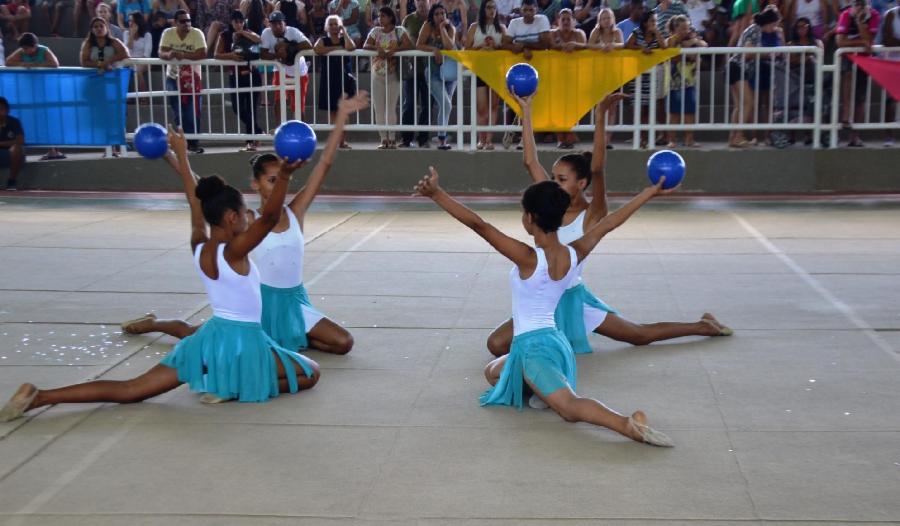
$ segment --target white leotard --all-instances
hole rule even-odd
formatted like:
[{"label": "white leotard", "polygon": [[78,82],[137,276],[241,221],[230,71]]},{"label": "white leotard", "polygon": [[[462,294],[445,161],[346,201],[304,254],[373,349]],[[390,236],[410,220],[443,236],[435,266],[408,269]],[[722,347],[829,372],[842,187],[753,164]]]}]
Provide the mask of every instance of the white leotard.
[{"label": "white leotard", "polygon": [[[580,238],[584,235],[584,225],[587,209],[584,209],[570,224],[560,227],[557,232],[560,243],[567,245]],[[582,275],[584,260],[577,265],[577,274],[568,287],[572,288],[582,283]]]},{"label": "white leotard", "polygon": [[[251,259],[255,262],[259,269],[261,283],[275,288],[292,288],[303,284],[304,237],[298,220],[289,207],[284,207],[289,219],[289,228],[282,233],[270,232],[263,240],[250,254]],[[254,211],[254,216],[258,218],[258,213]]]},{"label": "white leotard", "polygon": [[574,249],[567,246],[572,261],[565,277],[555,282],[549,274],[548,264],[543,249],[536,247],[537,264],[533,273],[529,278],[524,280],[520,278],[518,268],[514,266],[510,273],[510,281],[512,292],[512,303],[514,336],[539,329],[556,327],[554,315],[557,306],[569,283],[577,273],[577,255]]},{"label": "white leotard", "polygon": [[218,273],[218,279],[213,280],[207,276],[200,266],[200,255],[204,242],[195,248],[194,261],[208,296],[211,307],[215,316],[229,320],[259,323],[261,321],[262,303],[260,289],[260,274],[255,264],[250,260],[250,270],[247,276],[238,274],[224,258],[225,243],[218,245],[216,258]]}]

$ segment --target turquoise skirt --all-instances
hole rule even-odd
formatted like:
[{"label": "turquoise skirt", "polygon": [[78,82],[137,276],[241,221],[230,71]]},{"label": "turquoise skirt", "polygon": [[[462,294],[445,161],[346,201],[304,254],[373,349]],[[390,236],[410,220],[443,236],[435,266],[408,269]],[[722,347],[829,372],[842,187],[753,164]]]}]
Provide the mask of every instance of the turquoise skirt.
[{"label": "turquoise skirt", "polygon": [[556,324],[560,331],[564,333],[576,354],[584,354],[592,352],[588,339],[589,332],[584,323],[584,304],[609,313],[617,314],[619,312],[594,296],[583,283],[565,291],[558,304],[554,316]]},{"label": "turquoise skirt", "polygon": [[261,324],[264,331],[280,346],[292,350],[308,348],[308,342],[307,333],[309,329],[306,325],[303,314],[304,307],[314,310],[311,304],[306,290],[303,284],[290,288],[278,288],[261,284],[262,308]]},{"label": "turquoise skirt", "polygon": [[262,329],[259,323],[228,320],[214,316],[206,322],[192,335],[180,341],[171,352],[162,359],[161,364],[177,370],[179,380],[189,385],[192,391],[210,393],[224,399],[236,399],[242,402],[262,402],[279,395],[279,383],[277,371],[276,356],[281,362],[285,371],[291,393],[298,392],[297,367],[309,378],[314,374],[311,361],[298,353],[278,346]]},{"label": "turquoise skirt", "polygon": [[480,398],[481,405],[510,405],[522,410],[523,404],[525,377],[544,397],[562,388],[568,387],[575,390],[577,372],[574,354],[571,346],[563,334],[557,328],[543,328],[514,336],[508,357],[497,384],[485,392]]}]

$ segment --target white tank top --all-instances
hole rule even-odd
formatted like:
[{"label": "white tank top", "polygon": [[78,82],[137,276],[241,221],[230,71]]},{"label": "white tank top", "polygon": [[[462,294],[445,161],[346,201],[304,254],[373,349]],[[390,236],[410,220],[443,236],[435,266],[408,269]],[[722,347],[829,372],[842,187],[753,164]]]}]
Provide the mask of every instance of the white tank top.
[{"label": "white tank top", "polygon": [[[570,224],[562,226],[558,229],[557,233],[560,243],[567,245],[584,236],[584,225],[587,209],[584,209]],[[582,273],[585,260],[578,264],[576,268],[577,273],[575,278],[569,283],[569,288],[574,288],[582,283]]]},{"label": "white tank top", "polygon": [[555,311],[561,297],[565,291],[568,284],[577,273],[577,254],[573,248],[566,246],[569,252],[571,261],[569,270],[562,279],[555,281],[550,277],[547,260],[542,248],[536,248],[537,260],[537,265],[532,275],[527,280],[522,280],[519,275],[519,269],[514,266],[510,273],[510,281],[512,292],[512,303],[514,335],[518,335],[538,329],[556,327],[554,316]]},{"label": "white tank top", "polygon": [[809,1],[805,0],[798,0],[796,18],[807,17],[813,26],[818,26],[823,25],[820,0],[813,0]]},{"label": "white tank top", "polygon": [[211,307],[215,316],[229,320],[259,323],[261,321],[262,303],[259,285],[260,281],[259,273],[255,264],[250,260],[250,270],[247,276],[240,275],[233,269],[224,258],[225,243],[218,245],[216,260],[218,271],[218,279],[213,280],[207,276],[200,266],[200,256],[203,242],[195,248],[194,262],[206,290]]},{"label": "white tank top", "polygon": [[[289,207],[284,207],[289,219],[289,228],[282,233],[270,232],[263,240],[250,254],[251,259],[255,262],[258,267],[262,284],[278,288],[292,288],[303,284],[304,237],[297,218]],[[258,218],[258,213],[254,210],[254,216]]]},{"label": "white tank top", "polygon": [[476,46],[483,46],[486,38],[489,37],[493,38],[495,44],[499,44],[501,42],[502,36],[500,32],[495,28],[493,24],[487,24],[487,33],[482,32],[480,25],[476,25],[476,29],[473,38],[473,44]]}]

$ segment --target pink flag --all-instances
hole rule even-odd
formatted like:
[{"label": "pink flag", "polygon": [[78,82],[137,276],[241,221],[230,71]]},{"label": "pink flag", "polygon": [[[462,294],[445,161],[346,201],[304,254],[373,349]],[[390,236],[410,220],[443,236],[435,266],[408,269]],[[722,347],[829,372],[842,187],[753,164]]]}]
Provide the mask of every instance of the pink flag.
[{"label": "pink flag", "polygon": [[848,56],[853,61],[886,90],[894,100],[900,100],[900,61],[885,60],[857,54],[852,54]]}]

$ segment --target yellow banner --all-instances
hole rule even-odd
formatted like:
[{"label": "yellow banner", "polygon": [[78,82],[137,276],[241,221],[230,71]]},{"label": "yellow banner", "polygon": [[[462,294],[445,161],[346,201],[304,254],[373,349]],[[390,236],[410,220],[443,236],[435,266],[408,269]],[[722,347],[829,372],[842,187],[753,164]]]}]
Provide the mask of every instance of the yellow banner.
[{"label": "yellow banner", "polygon": [[[676,48],[656,50],[649,54],[633,50],[621,50],[612,52],[586,51],[568,53],[560,51],[535,51],[529,63],[539,72],[538,88],[533,101],[534,129],[544,131],[565,131],[570,129],[604,97],[647,70],[678,55],[681,51]],[[445,54],[461,62],[494,90],[509,105],[519,113],[519,107],[507,89],[505,78],[507,70],[516,63],[526,62],[523,56],[506,51],[444,51]]]}]

